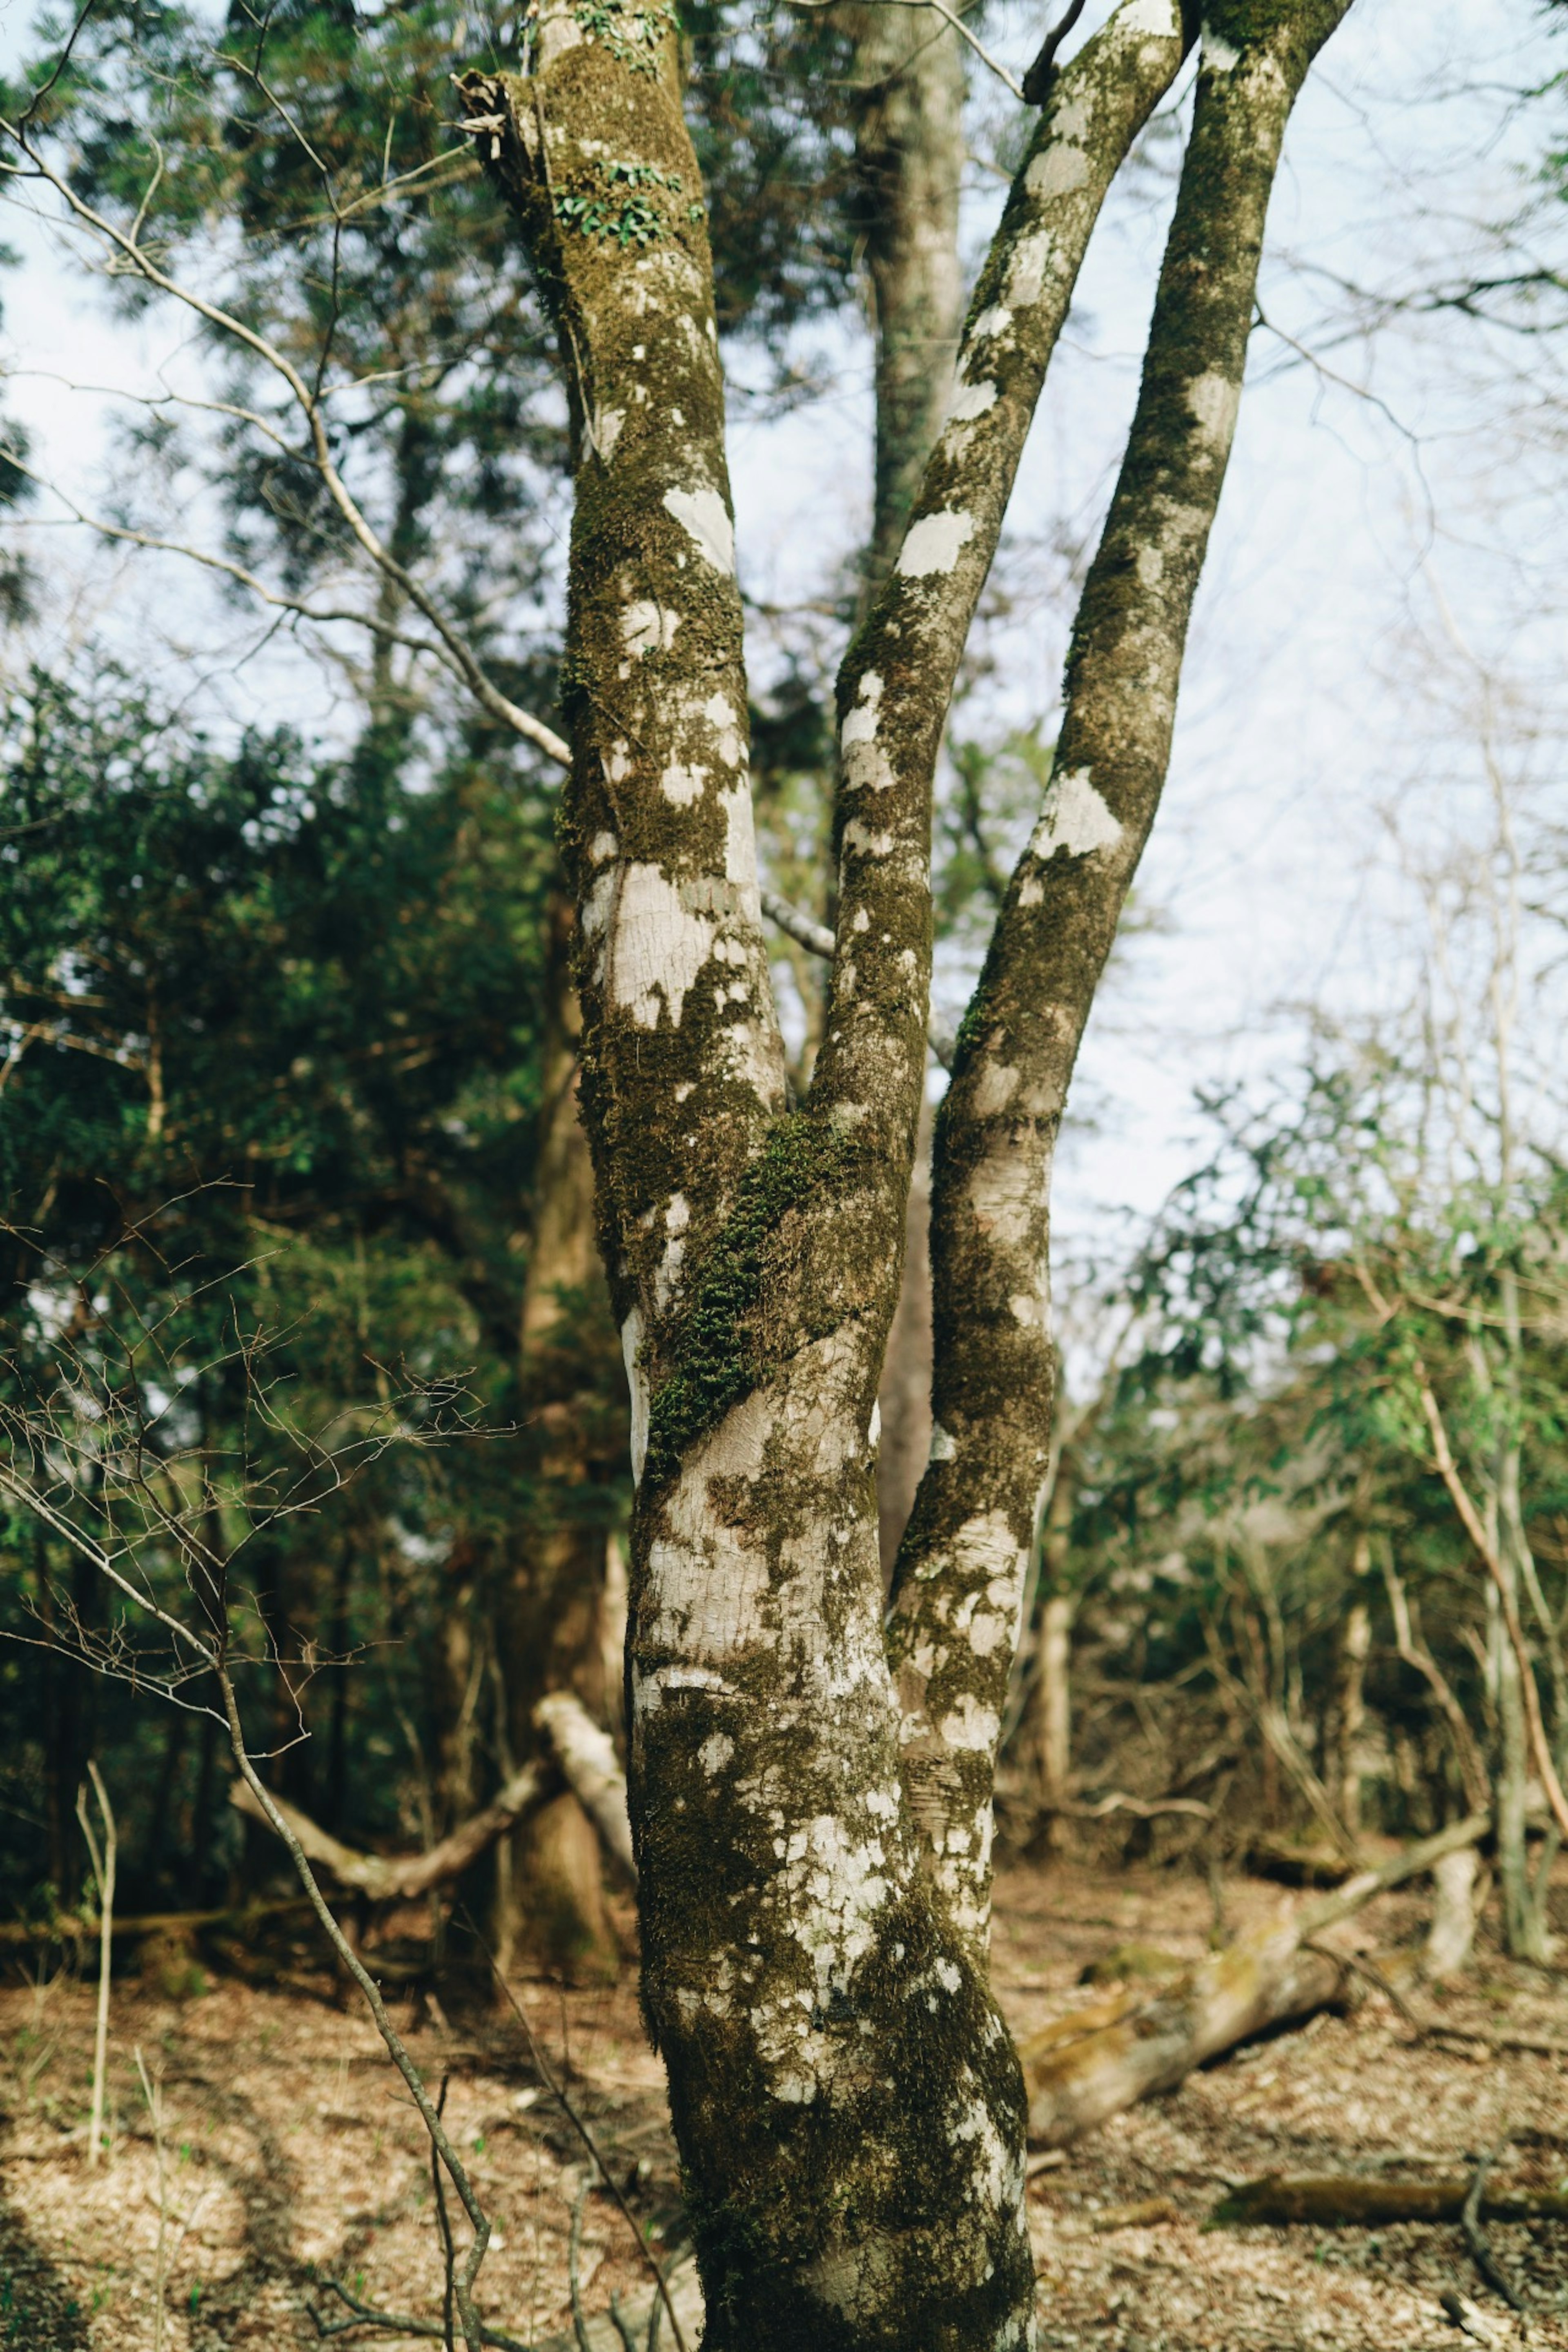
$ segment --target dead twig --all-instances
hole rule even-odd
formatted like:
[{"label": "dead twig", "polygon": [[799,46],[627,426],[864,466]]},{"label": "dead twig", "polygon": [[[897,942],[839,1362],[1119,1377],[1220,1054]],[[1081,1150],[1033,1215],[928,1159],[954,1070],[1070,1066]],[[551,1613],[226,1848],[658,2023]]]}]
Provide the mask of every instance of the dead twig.
[{"label": "dead twig", "polygon": [[[605,2186],[621,2213],[657,2287],[656,2317],[660,2307],[667,2311],[679,2352],[689,2351],[663,2269],[656,2260],[590,2129],[548,2062],[527,2016],[466,1906],[460,1915],[488,1963],[495,1981],[521,2024],[536,2073],[575,2130]],[[656,2330],[650,2326],[649,2351],[657,2340]]]},{"label": "dead twig", "polygon": [[103,1823],[104,1842],[101,1856],[88,1814],[85,1785],[78,1790],[76,1811],[88,1847],[100,1902],[100,1966],[89,2147],[89,2167],[96,2167],[101,2150],[118,1829],[96,1761],[89,1760],[88,1769]]},{"label": "dead twig", "polygon": [[[438,2229],[442,2243],[444,2265],[443,2321],[445,2352],[456,2352],[453,2331],[455,2303],[455,2247],[447,2204],[444,2176],[437,2147],[432,2141],[430,2151],[431,2172]],[[450,2075],[443,2072],[437,2104],[437,2116],[443,2116]]]},{"label": "dead twig", "polygon": [[574,2329],[579,2352],[592,2352],[582,2305],[580,2266],[582,2230],[587,2201],[595,2185],[596,2166],[584,2179],[573,2205],[568,2246],[569,2291]]},{"label": "dead twig", "polygon": [[1517,2287],[1492,2251],[1481,2222],[1481,2206],[1487,2176],[1499,2150],[1493,2149],[1479,2159],[1460,2217],[1460,2225],[1468,2251],[1479,2274],[1516,2313],[1523,2313],[1527,2307]]},{"label": "dead twig", "polygon": [[[307,2306],[320,2339],[347,2335],[357,2328],[367,2328],[392,2335],[411,2336],[437,2342],[452,2340],[443,2325],[385,2312],[361,2300],[339,2281],[331,2279],[321,2282],[326,2291],[337,2296],[346,2305],[351,2316],[330,2322],[312,2305]],[[533,2352],[531,2346],[480,2323],[478,2340],[491,2352]]]},{"label": "dead twig", "polygon": [[1391,1979],[1373,1962],[1362,1956],[1339,1950],[1313,1938],[1303,1938],[1302,1948],[1317,1953],[1350,1972],[1363,1978],[1387,1999],[1417,2040],[1424,2039],[1428,2031]]}]

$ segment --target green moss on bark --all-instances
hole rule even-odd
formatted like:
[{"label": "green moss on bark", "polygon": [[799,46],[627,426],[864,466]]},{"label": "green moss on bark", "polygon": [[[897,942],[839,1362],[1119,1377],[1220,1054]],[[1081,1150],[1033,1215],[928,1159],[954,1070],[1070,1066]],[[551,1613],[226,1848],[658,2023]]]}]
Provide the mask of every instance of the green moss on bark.
[{"label": "green moss on bark", "polygon": [[795,1110],[773,1128],[759,1157],[742,1178],[731,1214],[690,1285],[687,1301],[665,1343],[676,1369],[661,1383],[652,1402],[645,1479],[647,1494],[677,1474],[683,1459],[758,1382],[765,1364],[757,1315],[764,1277],[767,1244],[789,1212],[805,1207],[841,1174],[847,1153],[839,1134],[805,1112]]}]

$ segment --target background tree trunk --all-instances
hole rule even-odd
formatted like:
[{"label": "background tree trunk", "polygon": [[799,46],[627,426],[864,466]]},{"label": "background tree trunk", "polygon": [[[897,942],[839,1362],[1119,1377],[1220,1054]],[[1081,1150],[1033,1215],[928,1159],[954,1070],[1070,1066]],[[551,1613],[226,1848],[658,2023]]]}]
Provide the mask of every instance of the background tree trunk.
[{"label": "background tree trunk", "polygon": [[[605,1641],[606,1548],[612,1533],[616,1477],[624,1465],[625,1385],[595,1230],[593,1166],[579,1107],[581,1023],[570,972],[571,908],[562,897],[553,903],[540,1139],[534,1181],[536,1218],[531,1240],[520,1337],[520,1398],[526,1451],[527,1506],[507,1543],[494,1612],[510,1760],[513,1766],[538,1752],[535,1707],[550,1691],[572,1690],[601,1723],[614,1717]],[[498,1940],[508,1952],[521,1944],[544,1965],[591,1975],[614,1971],[620,1953],[605,1911],[599,1841],[575,1797],[568,1790],[519,1824],[498,1887]]]}]

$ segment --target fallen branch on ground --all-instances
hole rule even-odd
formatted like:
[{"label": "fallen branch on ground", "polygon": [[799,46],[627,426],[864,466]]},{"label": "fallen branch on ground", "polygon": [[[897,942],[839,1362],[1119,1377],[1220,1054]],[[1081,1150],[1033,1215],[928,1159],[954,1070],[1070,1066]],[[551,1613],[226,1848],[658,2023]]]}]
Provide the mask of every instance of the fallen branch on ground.
[{"label": "fallen branch on ground", "polygon": [[[328,1871],[339,1883],[375,1901],[413,1900],[458,1877],[506,1831],[541,1802],[549,1787],[549,1775],[531,1763],[512,1776],[489,1805],[423,1854],[386,1857],[357,1852],[331,1835],[298,1809],[274,1794],[272,1801],[311,1864]],[[243,1780],[231,1782],[228,1798],[236,1809],[254,1819],[267,1821],[261,1804]]]},{"label": "fallen branch on ground", "polygon": [[[110,1923],[113,1943],[135,1942],[161,1935],[174,1937],[194,1936],[216,1928],[232,1927],[244,1935],[252,1932],[259,1922],[310,1910],[306,1897],[299,1896],[271,1902],[192,1911],[122,1916],[115,1912]],[[47,1921],[0,1921],[0,1949],[89,1941],[100,1937],[102,1923],[98,1914],[90,1912],[58,1913]]]},{"label": "fallen branch on ground", "polygon": [[1273,2027],[1313,2014],[1342,1993],[1347,1963],[1313,1948],[1315,1938],[1383,1892],[1431,1870],[1439,1858],[1479,1839],[1489,1826],[1489,1815],[1476,1812],[1298,1911],[1291,1918],[1234,1944],[1154,1993],[1132,1992],[1052,2023],[1023,2043],[1020,2050],[1029,2102],[1029,2139],[1037,2146],[1061,2146],[1146,2096],[1173,2088],[1207,2060]]},{"label": "fallen branch on ground", "polygon": [[1386,2226],[1403,2222],[1459,2223],[1479,2181],[1481,2190],[1476,2214],[1500,2222],[1568,2220],[1568,2192],[1485,2186],[1485,2166],[1476,2176],[1447,2175],[1417,2181],[1371,2179],[1349,2176],[1271,2174],[1232,2189],[1210,2214],[1207,2226],[1303,2225],[1320,2228]]}]

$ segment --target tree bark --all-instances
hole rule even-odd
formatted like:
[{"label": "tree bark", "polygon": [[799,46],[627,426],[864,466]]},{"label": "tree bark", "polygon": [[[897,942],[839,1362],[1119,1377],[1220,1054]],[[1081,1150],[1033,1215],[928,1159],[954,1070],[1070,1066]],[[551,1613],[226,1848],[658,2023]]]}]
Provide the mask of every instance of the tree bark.
[{"label": "tree bark", "polygon": [[[1151,327],[1140,397],[1110,516],[1080,602],[1067,667],[1062,723],[1041,818],[1009,884],[939,1117],[931,1235],[936,1367],[931,1455],[897,1570],[890,1644],[904,1708],[905,1780],[934,1879],[978,1946],[988,1932],[993,1768],[1039,1488],[1047,1468],[1055,1365],[1049,1325],[1048,1187],[1057,1130],[1084,1024],[1163,785],[1191,608],[1228,459],[1247,354],[1265,220],[1288,117],[1313,56],[1345,12],[1349,0],[1298,0],[1298,4],[1209,9],[1193,123]],[[983,437],[1012,393],[1016,290],[1062,265],[1049,237],[1024,240],[1001,273],[984,278],[961,362],[958,406]],[[1067,141],[1027,167],[1023,184],[1068,186],[1089,165]],[[1081,58],[1052,84],[1058,108]]]},{"label": "tree bark", "polygon": [[1434,1903],[1427,1937],[1422,1955],[1421,1972],[1427,1980],[1443,1984],[1462,1972],[1469,1962],[1477,1917],[1476,1884],[1480,1866],[1479,1858],[1472,1846],[1442,1858],[1433,1868]]},{"label": "tree bark", "polygon": [[[611,1713],[602,1630],[615,1482],[625,1475],[624,1390],[617,1339],[598,1250],[592,1161],[579,1108],[580,1022],[570,969],[573,908],[560,895],[550,907],[551,943],[538,1151],[531,1190],[536,1205],[521,1322],[519,1382],[528,1504],[507,1543],[494,1616],[510,1758],[523,1761],[536,1750],[538,1706],[549,1692],[570,1690],[600,1719]],[[509,1951],[519,1939],[547,1965],[595,1975],[619,1968],[619,1950],[605,1911],[598,1841],[570,1789],[517,1828],[498,1893],[506,1913],[498,1919],[498,1943]]]},{"label": "tree bark", "polygon": [[873,524],[864,568],[868,596],[882,584],[894,563],[921,479],[947,408],[963,309],[963,286],[958,247],[959,200],[967,150],[963,118],[964,84],[958,34],[923,9],[872,5],[846,10],[854,37],[856,181],[876,341]]},{"label": "tree bark", "polygon": [[1364,1720],[1364,1675],[1371,1645],[1371,1614],[1364,1601],[1356,1600],[1346,1609],[1339,1625],[1336,1646],[1331,1751],[1328,1760],[1333,1809],[1352,1842],[1361,1832],[1361,1777],[1357,1748]]},{"label": "tree bark", "polygon": [[[628,1783],[640,1893],[645,2015],[665,2060],[708,2312],[707,2352],[1024,2345],[1033,2331],[1019,2067],[988,1985],[979,1887],[989,1843],[989,1778],[1000,1715],[968,1684],[934,1719],[942,1744],[983,1761],[983,1791],[952,1837],[976,1849],[951,1877],[921,1864],[925,1823],[883,1638],[870,1423],[899,1276],[927,1045],[931,780],[952,687],[1045,370],[1104,189],[1186,47],[1173,0],[1128,0],[1054,82],[969,315],[954,399],[891,571],[840,671],[837,937],[826,1029],[807,1100],[789,1109],[760,921],[746,770],[746,701],[709,257],[669,19],[658,11],[585,12],[547,0],[532,78],[466,77],[468,129],[517,215],[559,328],[579,439],[564,692],[574,754],[561,829],[578,907],[584,1087],[603,1246],[631,1381],[636,1507],[630,1596]],[[1223,469],[1268,181],[1290,99],[1339,5],[1223,7],[1194,137],[1222,198],[1205,214],[1224,316],[1187,302],[1197,360],[1164,370],[1170,488]],[[1005,1673],[1017,1603],[977,1606],[973,1558],[955,1540],[924,1580],[984,1677]],[[1187,594],[1202,541],[1188,521],[1157,549]],[[1010,1467],[994,1449],[1003,1488],[979,1506],[979,1555],[1011,1509]],[[1083,848],[1072,795],[1034,859]],[[1237,228],[1247,294],[1233,332]],[[990,1334],[997,1381],[1018,1367]],[[1268,152],[1260,196],[1247,158]],[[1042,1275],[1027,1273],[1032,1329]]]}]

